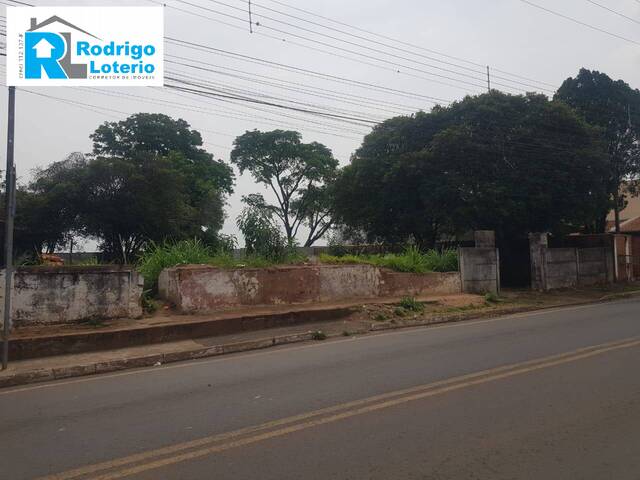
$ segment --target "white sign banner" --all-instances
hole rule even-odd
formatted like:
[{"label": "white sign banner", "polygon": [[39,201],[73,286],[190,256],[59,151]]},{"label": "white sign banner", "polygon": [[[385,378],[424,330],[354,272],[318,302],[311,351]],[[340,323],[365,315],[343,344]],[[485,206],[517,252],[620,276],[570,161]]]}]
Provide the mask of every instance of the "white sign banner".
[{"label": "white sign banner", "polygon": [[162,7],[7,7],[7,85],[22,86],[102,86],[162,86],[164,78],[164,12]]}]

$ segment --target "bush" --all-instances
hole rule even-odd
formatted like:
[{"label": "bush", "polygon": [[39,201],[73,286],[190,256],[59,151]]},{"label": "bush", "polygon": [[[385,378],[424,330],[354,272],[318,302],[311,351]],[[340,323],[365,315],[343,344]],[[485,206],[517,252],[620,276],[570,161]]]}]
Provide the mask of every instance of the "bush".
[{"label": "bush", "polygon": [[257,255],[271,260],[275,262],[282,261],[287,255],[288,249],[286,240],[273,220],[271,212],[249,207],[245,207],[240,215],[237,219],[237,225],[241,231],[245,239],[245,248],[248,255]]},{"label": "bush", "polygon": [[399,306],[406,310],[418,313],[422,313],[425,308],[423,303],[419,302],[414,298],[410,297],[405,297],[400,301]]},{"label": "bush", "polygon": [[322,341],[327,339],[327,335],[324,332],[320,331],[314,331],[312,334],[312,339],[318,341]]}]

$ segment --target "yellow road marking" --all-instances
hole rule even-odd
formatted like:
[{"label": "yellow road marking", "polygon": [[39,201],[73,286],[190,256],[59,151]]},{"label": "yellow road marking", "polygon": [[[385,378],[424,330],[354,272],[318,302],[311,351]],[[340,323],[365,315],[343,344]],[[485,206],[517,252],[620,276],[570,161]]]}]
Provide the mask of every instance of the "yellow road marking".
[{"label": "yellow road marking", "polygon": [[[227,450],[286,435],[303,430],[414,401],[470,387],[569,363],[603,354],[612,351],[640,346],[640,338],[635,338],[592,346],[561,354],[504,366],[456,377],[420,386],[379,395],[318,410],[230,432],[145,452],[44,477],[39,480],[67,480],[110,469],[115,469],[149,459],[153,461],[90,477],[94,480],[114,480],[170,465],[187,461]],[[234,439],[249,434],[255,434],[246,438]],[[195,449],[184,453],[179,453],[191,449]],[[277,428],[263,433],[259,432]]]},{"label": "yellow road marking", "polygon": [[24,387],[0,390],[0,396],[42,389],[58,387],[74,384],[103,380],[120,377],[161,372],[177,369],[248,358],[281,353],[285,350],[288,352],[329,346],[342,343],[379,338],[380,335],[389,336],[408,334],[415,330],[435,330],[466,327],[504,321],[543,315],[560,312],[574,311],[601,306],[603,304],[589,304],[570,307],[561,307],[544,309],[539,311],[527,312],[502,316],[480,320],[472,320],[440,325],[421,325],[402,329],[395,331],[389,331],[367,332],[362,336],[341,340],[334,340],[324,343],[311,344],[294,347],[284,344],[279,348],[250,353],[239,352],[228,356],[205,359],[200,361],[195,360],[152,368],[143,366],[139,369],[123,372],[107,374],[99,374],[78,378],[73,380],[55,381]]}]

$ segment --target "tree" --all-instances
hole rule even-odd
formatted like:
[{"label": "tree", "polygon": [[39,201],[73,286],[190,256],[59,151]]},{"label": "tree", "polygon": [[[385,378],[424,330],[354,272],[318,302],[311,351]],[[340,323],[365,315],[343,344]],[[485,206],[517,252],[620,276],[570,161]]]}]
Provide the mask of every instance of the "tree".
[{"label": "tree", "polygon": [[74,152],[62,161],[55,162],[46,168],[36,169],[33,179],[25,190],[25,195],[32,196],[31,203],[24,206],[26,215],[30,210],[30,214],[48,233],[45,245],[47,253],[53,253],[56,248],[62,246],[68,242],[70,238],[83,234],[83,228],[80,217],[82,205],[84,201],[83,178],[88,161],[82,153]]},{"label": "tree", "polygon": [[202,148],[202,138],[199,132],[190,129],[190,125],[182,119],[175,120],[164,114],[137,113],[120,122],[105,122],[91,135],[94,156],[105,157],[132,158],[141,153],[153,154],[159,156],[166,156],[172,152],[182,154],[173,158],[176,165],[188,175],[191,189],[195,198],[208,194],[212,189],[216,189],[222,194],[232,194],[234,179],[232,168],[220,160],[215,160],[212,155]]},{"label": "tree", "polygon": [[208,241],[215,238],[224,221],[225,195],[232,193],[234,178],[231,167],[218,160],[201,147],[203,140],[197,131],[191,130],[187,121],[173,119],[165,115],[140,113],[119,122],[108,122],[100,126],[91,137],[94,143],[94,157],[89,164],[86,190],[92,194],[86,205],[93,205],[85,214],[84,219],[88,232],[102,239],[104,251],[119,258],[135,256],[147,240],[161,241],[168,236],[176,240],[196,236]]},{"label": "tree", "polygon": [[469,97],[446,108],[439,107],[430,113],[420,113],[410,117],[392,119],[376,127],[353,157],[351,164],[343,169],[336,184],[335,207],[339,220],[351,227],[365,231],[370,239],[397,243],[411,238],[424,247],[431,247],[443,233],[463,232],[474,229],[493,229],[502,237],[520,236],[530,231],[571,231],[590,225],[606,206],[606,197],[601,179],[604,171],[603,148],[598,139],[597,131],[566,106],[540,95],[514,96],[494,92],[480,96]]},{"label": "tree", "polygon": [[277,198],[277,205],[269,204],[262,195],[255,195],[248,198],[246,204],[251,207],[270,212],[282,223],[289,244],[294,242],[301,225],[306,225],[310,231],[303,245],[310,246],[326,233],[332,222],[331,203],[328,199],[330,191],[327,187],[335,178],[338,162],[327,147],[316,142],[306,144],[301,141],[301,136],[298,132],[277,130],[266,133],[255,130],[241,135],[235,141],[230,160],[237,166],[242,174],[248,170],[257,182],[267,186]]},{"label": "tree", "polygon": [[[78,206],[82,203],[80,173],[85,163],[84,155],[73,153],[64,160],[52,164],[45,169],[39,169],[35,171],[33,180],[27,185],[18,185],[16,195],[16,214],[14,236],[14,250],[16,258],[26,261],[33,260],[42,252],[53,253],[55,249],[68,243],[69,239],[80,233],[79,213]],[[0,214],[4,220],[4,208],[5,194],[0,200]]]},{"label": "tree", "polygon": [[190,202],[187,176],[176,167],[170,155],[166,157],[149,153],[138,155],[134,160],[115,157],[98,157],[88,162],[83,179],[82,187],[85,194],[82,205],[81,218],[84,232],[101,240],[100,248],[107,258],[126,263],[133,261],[148,241],[160,242],[168,238],[177,240],[197,236],[201,230],[200,213]]},{"label": "tree", "polygon": [[251,199],[249,197],[245,207],[237,219],[237,224],[245,239],[245,244],[246,254],[251,255],[258,255],[271,260],[276,261],[281,260],[286,254],[287,244],[273,218],[273,213],[269,209],[257,208],[253,207]]},{"label": "tree", "polygon": [[622,80],[614,81],[604,73],[582,69],[576,77],[567,79],[557,92],[555,99],[564,102],[574,108],[591,124],[600,128],[607,149],[608,167],[606,174],[607,191],[611,200],[610,208],[601,218],[601,227],[604,227],[606,215],[612,208],[615,214],[615,230],[620,233],[620,211],[625,207],[625,192],[633,195],[637,194],[640,183],[640,104],[640,91],[632,88]]}]

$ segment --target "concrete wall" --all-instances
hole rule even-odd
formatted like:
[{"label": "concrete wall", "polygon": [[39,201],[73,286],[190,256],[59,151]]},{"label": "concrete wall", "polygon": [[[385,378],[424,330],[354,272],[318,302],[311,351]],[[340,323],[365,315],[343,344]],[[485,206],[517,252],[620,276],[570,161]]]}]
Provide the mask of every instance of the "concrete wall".
[{"label": "concrete wall", "polygon": [[604,247],[577,248],[573,247],[561,248],[548,248],[548,234],[530,234],[531,267],[532,271],[532,288],[542,291],[565,288],[573,288],[581,286],[590,286],[615,282],[615,274],[614,255],[611,247]]},{"label": "concrete wall", "polygon": [[[136,271],[129,267],[109,266],[92,266],[90,267],[20,267],[14,272],[12,304],[12,322],[15,327],[41,325],[73,323],[91,319],[105,319],[123,317],[135,318],[142,315],[141,300],[143,289],[143,279]],[[0,272],[0,324],[4,313],[4,297],[5,271]]]},{"label": "concrete wall", "polygon": [[544,271],[545,278],[544,281],[544,290],[551,290],[555,289],[576,287],[578,284],[578,272],[577,249],[571,248],[547,248],[543,251]]},{"label": "concrete wall", "polygon": [[214,311],[221,308],[245,305],[294,304],[338,301],[349,299],[364,299],[388,296],[443,294],[459,293],[461,289],[459,273],[431,273],[420,275],[393,272],[368,265],[320,265],[276,267],[264,269],[239,269],[223,270],[211,266],[181,266],[164,270],[159,277],[159,291],[161,297],[171,302],[182,312],[189,313]]},{"label": "concrete wall", "polygon": [[[612,260],[612,252],[606,248],[584,248],[576,250],[578,274],[578,285],[595,285],[615,282],[614,263]],[[626,279],[620,279],[620,281],[626,281]]]},{"label": "concrete wall", "polygon": [[460,271],[462,286],[462,290],[467,293],[475,293],[479,294],[492,293],[498,294],[500,290],[499,252],[495,247],[489,248],[465,248],[459,248]]}]

